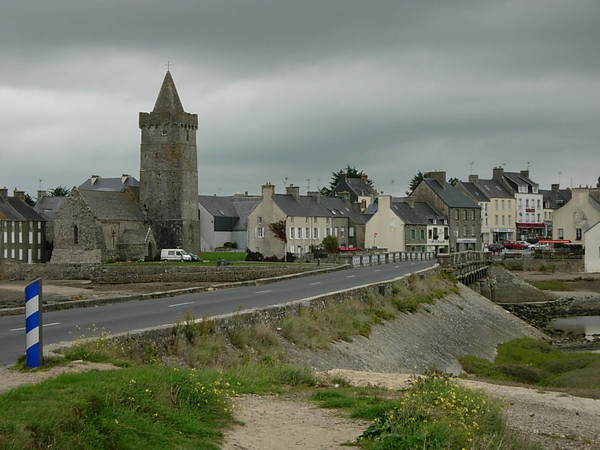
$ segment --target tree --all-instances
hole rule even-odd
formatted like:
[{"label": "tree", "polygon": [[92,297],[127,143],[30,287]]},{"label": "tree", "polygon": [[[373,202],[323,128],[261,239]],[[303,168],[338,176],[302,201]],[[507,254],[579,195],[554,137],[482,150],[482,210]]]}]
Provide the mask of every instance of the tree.
[{"label": "tree", "polygon": [[406,193],[409,197],[418,185],[424,178],[424,174],[420,171],[415,175],[414,175],[410,183],[409,184],[409,188],[406,192]]},{"label": "tree", "polygon": [[[324,186],[321,190],[321,194],[325,196],[329,195],[339,182],[342,174],[346,173],[346,178],[361,178],[366,175],[362,170],[360,171],[355,168],[348,165],[346,168],[341,170],[337,172],[332,172],[332,176],[329,188]],[[367,183],[373,188],[373,181],[367,178]]]},{"label": "tree", "polygon": [[275,222],[267,224],[269,228],[276,238],[284,243],[284,261],[288,262],[287,261],[287,250],[286,246],[287,242],[286,223],[286,220],[287,219],[283,218]]},{"label": "tree", "polygon": [[25,194],[25,202],[30,206],[35,206],[36,202],[36,200],[30,195],[26,193]]},{"label": "tree", "polygon": [[337,237],[329,235],[324,238],[322,242],[323,247],[327,253],[334,253],[338,250],[337,249],[339,246]]},{"label": "tree", "polygon": [[453,186],[457,185],[460,181],[458,178],[454,177],[451,178],[447,181]]},{"label": "tree", "polygon": [[49,190],[49,196],[52,197],[61,197],[68,196],[70,192],[70,189],[69,189],[64,186],[60,185],[55,188]]}]

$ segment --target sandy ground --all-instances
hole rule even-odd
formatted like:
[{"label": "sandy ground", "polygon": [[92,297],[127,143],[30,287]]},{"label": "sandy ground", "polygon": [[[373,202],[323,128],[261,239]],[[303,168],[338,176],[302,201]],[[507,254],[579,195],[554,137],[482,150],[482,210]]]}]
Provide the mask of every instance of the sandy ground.
[{"label": "sandy ground", "polygon": [[[233,398],[235,409],[235,416],[239,423],[226,432],[223,446],[224,450],[343,449],[343,444],[355,440],[368,426],[367,422],[343,417],[338,411],[319,408],[313,403],[297,397],[248,395]],[[586,399],[549,391],[510,386],[505,386],[466,380],[457,380],[503,400],[507,407],[506,414],[509,425],[516,430],[525,433],[548,449],[600,449],[600,400]],[[25,384],[31,384],[62,373],[115,369],[109,364],[74,362],[66,366],[56,367],[45,371],[22,373],[0,367],[0,392]],[[407,387],[411,376],[406,374],[365,372],[336,369],[319,374],[326,383],[333,378],[342,378],[357,386],[375,386],[388,389],[401,389]]]}]

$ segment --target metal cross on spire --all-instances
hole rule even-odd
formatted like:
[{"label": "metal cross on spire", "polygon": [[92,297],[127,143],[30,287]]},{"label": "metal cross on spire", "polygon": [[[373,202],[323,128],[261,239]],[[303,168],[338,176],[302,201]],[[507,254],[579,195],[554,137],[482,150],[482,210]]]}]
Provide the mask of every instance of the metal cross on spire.
[{"label": "metal cross on spire", "polygon": [[166,66],[168,71],[170,71],[170,66],[172,65],[169,60],[166,65],[165,63],[165,67]]}]

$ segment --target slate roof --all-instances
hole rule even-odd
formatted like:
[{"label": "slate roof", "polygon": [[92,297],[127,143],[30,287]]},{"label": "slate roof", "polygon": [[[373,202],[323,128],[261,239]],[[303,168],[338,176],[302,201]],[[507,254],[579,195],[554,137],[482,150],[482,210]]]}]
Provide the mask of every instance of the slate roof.
[{"label": "slate roof", "polygon": [[[442,224],[448,219],[444,216],[440,215],[426,202],[414,202],[414,206],[412,206],[407,202],[405,198],[392,198],[391,209],[405,224],[412,225],[430,225],[436,222]],[[367,209],[364,214],[368,216],[374,215],[378,209],[378,200],[376,199]]]},{"label": "slate roof", "polygon": [[341,174],[337,185],[332,190],[329,196],[332,197],[339,193],[346,192],[350,193],[350,200],[354,202],[358,201],[358,197],[376,197],[378,194],[377,190],[375,189],[369,184],[368,179],[358,178],[348,178],[345,173]]},{"label": "slate roof", "polygon": [[67,198],[68,197],[63,196],[51,197],[45,196],[38,201],[34,207],[35,211],[39,213],[43,217],[48,220],[53,220],[56,216]]},{"label": "slate roof", "polygon": [[[528,192],[532,192],[532,186],[538,186],[538,184],[533,182],[529,177],[521,173],[517,172],[503,172],[503,176],[507,181],[509,185],[516,186],[520,186],[524,185],[528,186]],[[518,193],[518,188],[514,190]]]},{"label": "slate roof", "polygon": [[558,189],[556,190],[552,189],[550,190],[540,190],[541,195],[542,193],[544,203],[544,207],[547,207],[551,209],[557,209],[565,205],[571,198],[571,189]]},{"label": "slate roof", "polygon": [[79,193],[84,201],[90,208],[93,213],[99,220],[108,221],[144,221],[144,217],[137,202],[127,192],[91,191],[81,190]]},{"label": "slate roof", "polygon": [[273,197],[274,202],[282,211],[286,216],[307,217],[328,217],[332,218],[341,217],[347,218],[358,224],[365,224],[366,218],[354,210],[349,202],[340,197],[319,197],[318,199],[312,196],[299,196],[296,200],[292,195],[286,194],[275,194]]},{"label": "slate roof", "polygon": [[199,202],[214,218],[219,218],[230,219],[225,221],[228,225],[220,224],[221,227],[225,226],[226,229],[220,229],[217,231],[241,231],[247,229],[247,222],[248,216],[261,201],[261,196],[226,196],[222,197],[214,196],[201,195],[197,197]]},{"label": "slate roof", "polygon": [[0,220],[15,221],[45,221],[45,219],[40,215],[30,206],[22,200],[16,197],[8,197],[5,199],[0,196]]},{"label": "slate roof", "polygon": [[490,180],[480,179],[475,183],[479,188],[489,199],[496,198],[501,198],[510,199],[514,198],[512,194],[505,189],[502,185],[495,180]]},{"label": "slate roof", "polygon": [[450,208],[479,208],[479,205],[456,189],[456,188],[447,182],[443,184],[434,178],[424,178],[422,182],[426,183],[435,194]]},{"label": "slate roof", "polygon": [[134,177],[127,175],[123,175],[122,177],[114,178],[103,178],[94,176],[87,180],[78,187],[79,190],[111,191],[116,192],[122,191],[126,186],[139,187],[139,181]]}]

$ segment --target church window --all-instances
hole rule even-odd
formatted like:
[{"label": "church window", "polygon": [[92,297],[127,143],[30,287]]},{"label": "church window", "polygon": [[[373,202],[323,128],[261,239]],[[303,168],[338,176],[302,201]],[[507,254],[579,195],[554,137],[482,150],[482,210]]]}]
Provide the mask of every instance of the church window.
[{"label": "church window", "polygon": [[79,240],[79,232],[78,227],[77,225],[73,225],[73,241],[74,245],[77,245]]},{"label": "church window", "polygon": [[161,135],[163,136],[167,136],[168,132],[166,129],[162,129],[161,131]]},{"label": "church window", "polygon": [[189,141],[190,139],[190,132],[188,128],[186,131],[186,141]]}]

